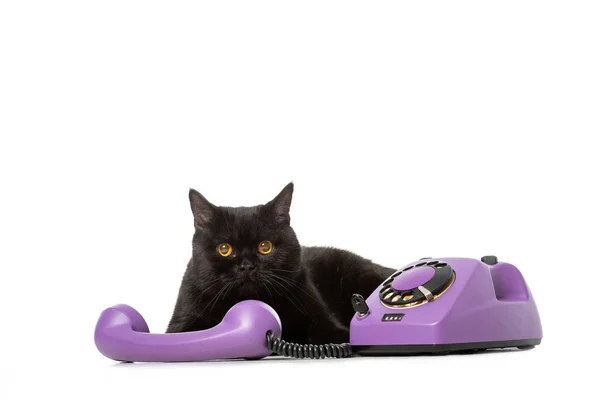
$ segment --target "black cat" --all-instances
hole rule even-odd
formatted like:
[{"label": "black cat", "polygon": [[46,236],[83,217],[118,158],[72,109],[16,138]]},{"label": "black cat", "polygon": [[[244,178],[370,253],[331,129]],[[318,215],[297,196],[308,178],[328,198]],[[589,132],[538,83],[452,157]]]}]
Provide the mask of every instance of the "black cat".
[{"label": "black cat", "polygon": [[349,324],[354,312],[351,303],[352,294],[370,295],[383,280],[395,271],[374,263],[348,251],[323,247],[304,247],[300,245],[290,224],[290,209],[294,183],[289,183],[274,199],[265,204],[251,207],[217,207],[195,190],[190,189],[189,198],[194,219],[193,254],[184,274],[172,318],[167,329],[168,333],[191,331],[207,329],[219,323],[229,308],[239,301],[250,299],[260,300],[272,306],[280,316],[283,328],[282,338],[289,342],[308,344],[343,343],[349,340]]}]

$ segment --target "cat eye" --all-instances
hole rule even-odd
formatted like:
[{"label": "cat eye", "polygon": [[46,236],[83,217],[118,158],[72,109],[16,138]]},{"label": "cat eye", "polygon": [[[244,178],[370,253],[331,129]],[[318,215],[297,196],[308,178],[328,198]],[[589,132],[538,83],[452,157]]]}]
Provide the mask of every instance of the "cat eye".
[{"label": "cat eye", "polygon": [[221,243],[217,248],[218,253],[222,256],[225,257],[226,257],[230,256],[233,250],[231,245],[227,243]]},{"label": "cat eye", "polygon": [[272,251],[273,247],[272,243],[270,241],[266,240],[264,240],[258,245],[258,249],[259,253],[264,255],[268,254]]}]

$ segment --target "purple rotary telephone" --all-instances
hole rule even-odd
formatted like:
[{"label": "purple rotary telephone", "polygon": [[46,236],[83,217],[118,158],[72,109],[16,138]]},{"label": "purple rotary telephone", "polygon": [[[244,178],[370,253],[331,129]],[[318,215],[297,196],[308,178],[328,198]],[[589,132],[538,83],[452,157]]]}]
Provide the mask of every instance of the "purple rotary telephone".
[{"label": "purple rotary telephone", "polygon": [[218,325],[204,331],[161,334],[151,334],[142,316],[131,307],[123,304],[110,307],[102,312],[95,328],[95,344],[103,355],[116,361],[139,362],[176,362],[227,359],[258,359],[273,355],[300,358],[348,357],[354,355],[389,355],[475,351],[497,348],[515,347],[521,349],[529,349],[541,343],[542,329],[539,314],[531,293],[520,271],[512,264],[498,261],[495,256],[486,256],[479,260],[464,258],[425,258],[407,265],[390,276],[366,299],[357,294],[351,300],[355,313],[350,323],[350,343],[315,345],[288,343],[281,339],[282,326],[276,311],[265,303],[254,300],[243,301],[233,306]]}]

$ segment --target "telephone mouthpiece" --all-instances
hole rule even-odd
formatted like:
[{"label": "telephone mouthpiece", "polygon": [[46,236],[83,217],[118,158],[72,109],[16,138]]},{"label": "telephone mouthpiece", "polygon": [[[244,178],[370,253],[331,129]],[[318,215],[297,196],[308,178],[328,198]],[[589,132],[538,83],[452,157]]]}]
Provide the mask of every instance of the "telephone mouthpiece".
[{"label": "telephone mouthpiece", "polygon": [[116,361],[137,362],[177,362],[225,359],[259,359],[270,355],[272,351],[268,348],[267,333],[276,338],[281,338],[281,322],[275,310],[265,303],[254,300],[247,300],[236,304],[226,313],[220,324],[203,331],[158,334],[149,332],[148,326],[142,316],[132,307],[122,304],[111,307],[102,312],[96,326],[94,339],[97,349],[105,356]]}]

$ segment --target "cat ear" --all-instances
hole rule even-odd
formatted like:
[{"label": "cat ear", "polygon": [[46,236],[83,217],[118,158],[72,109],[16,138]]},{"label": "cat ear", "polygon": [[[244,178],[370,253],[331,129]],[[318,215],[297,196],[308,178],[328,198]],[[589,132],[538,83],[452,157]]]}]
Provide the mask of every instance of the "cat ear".
[{"label": "cat ear", "polygon": [[290,224],[290,210],[294,187],[293,182],[290,182],[275,198],[268,203],[271,213],[275,218],[277,222],[285,223]]},{"label": "cat ear", "polygon": [[202,195],[197,191],[193,189],[189,189],[189,199],[191,208],[194,218],[194,226],[199,229],[203,229],[207,227],[211,222],[213,220],[216,207],[211,203]]}]

